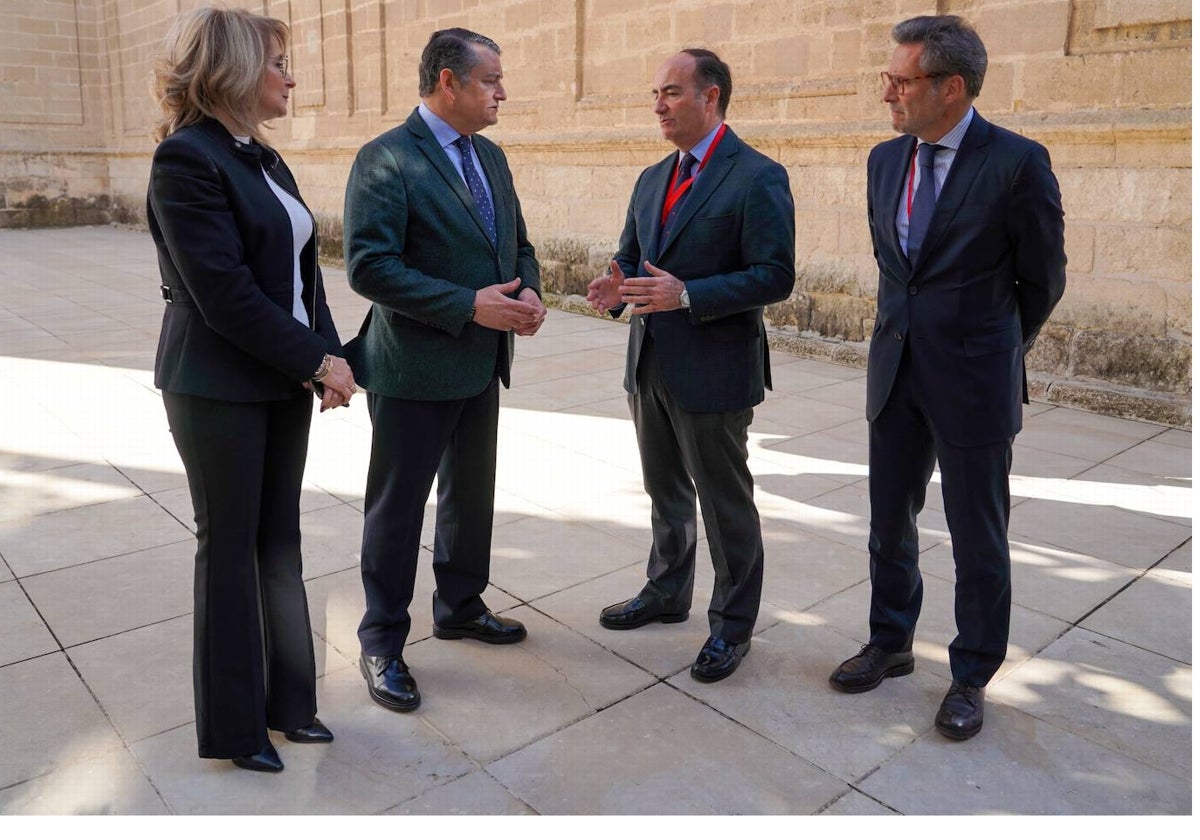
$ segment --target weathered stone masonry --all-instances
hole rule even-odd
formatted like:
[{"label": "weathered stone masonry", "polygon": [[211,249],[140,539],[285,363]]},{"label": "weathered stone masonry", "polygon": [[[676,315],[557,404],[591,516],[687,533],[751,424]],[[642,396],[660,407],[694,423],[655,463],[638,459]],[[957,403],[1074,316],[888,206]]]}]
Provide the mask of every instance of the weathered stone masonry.
[{"label": "weathered stone masonry", "polygon": [[[459,24],[487,33],[503,46],[508,94],[500,125],[488,132],[510,156],[529,229],[543,259],[545,284],[562,306],[582,310],[577,296],[613,249],[635,175],[667,152],[649,109],[650,78],[663,57],[684,45],[715,48],[733,67],[735,91],[728,120],[742,136],[789,168],[797,209],[797,288],[791,299],[769,309],[773,343],[792,352],[862,365],[873,318],[875,275],[865,219],[865,158],[872,145],[892,135],[876,81],[890,56],[892,23],[914,14],[957,13],[974,23],[989,48],[990,66],[978,108],[988,119],[1037,139],[1049,148],[1063,191],[1067,220],[1069,289],[1031,357],[1031,387],[1050,401],[1191,427],[1191,7],[1186,0],[417,0],[246,0],[245,6],[282,18],[293,26],[292,64],[298,82],[291,117],[277,122],[271,140],[285,153],[321,223],[327,255],[339,259],[342,192],[352,158],[360,143],[404,119],[416,102],[416,60],[431,30]],[[171,17],[195,2],[172,0],[0,0],[0,227],[144,222],[143,203],[156,107],[149,95],[152,65]]]}]

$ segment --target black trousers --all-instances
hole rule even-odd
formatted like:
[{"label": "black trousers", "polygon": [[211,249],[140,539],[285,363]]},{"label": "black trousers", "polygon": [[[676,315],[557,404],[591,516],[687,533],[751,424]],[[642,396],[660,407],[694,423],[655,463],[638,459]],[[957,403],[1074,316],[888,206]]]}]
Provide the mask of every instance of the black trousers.
[{"label": "black trousers", "polygon": [[499,381],[495,377],[480,394],[466,399],[439,401],[404,400],[368,393],[367,398],[373,428],[371,453],[367,479],[361,571],[367,607],[357,632],[364,655],[400,657],[412,624],[408,609],[412,600],[425,504],[436,474],[438,482],[433,568],[436,584],[433,602],[434,621],[439,624],[465,623],[479,616],[487,609],[481,596],[488,583],[493,520],[497,430],[499,411]]},{"label": "black trousers", "polygon": [[869,489],[871,509],[869,549],[872,590],[870,613],[871,643],[890,651],[910,650],[922,604],[923,585],[918,565],[919,546],[916,518],[924,506],[927,486],[936,461],[940,465],[945,513],[951,535],[956,574],[955,615],[958,634],[948,649],[953,678],[977,686],[985,686],[1001,665],[1007,652],[1011,603],[1010,560],[1007,532],[1010,512],[1009,475],[1012,453],[1012,438],[974,447],[954,447],[939,439],[931,427],[906,352],[887,404],[870,427],[869,462]]},{"label": "black trousers", "polygon": [[747,440],[754,409],[709,413],[688,412],[677,405],[662,379],[653,340],[647,336],[640,356],[637,374],[638,392],[627,397],[638,440],[645,489],[652,503],[651,523],[653,540],[648,559],[648,584],[680,611],[691,608],[697,540],[696,503],[698,495],[715,573],[714,587],[708,611],[710,634],[738,644],[751,639],[760,604],[764,556],[759,515],[753,499],[753,479],[748,466]]},{"label": "black trousers", "polygon": [[280,401],[238,403],[164,392],[163,396],[171,431],[186,471],[197,525],[193,670],[199,756],[206,758],[230,758],[252,754],[267,746],[267,729],[288,730],[309,724],[316,715],[315,666],[311,629],[302,572],[299,503],[313,404],[312,394],[303,391],[294,398]]}]

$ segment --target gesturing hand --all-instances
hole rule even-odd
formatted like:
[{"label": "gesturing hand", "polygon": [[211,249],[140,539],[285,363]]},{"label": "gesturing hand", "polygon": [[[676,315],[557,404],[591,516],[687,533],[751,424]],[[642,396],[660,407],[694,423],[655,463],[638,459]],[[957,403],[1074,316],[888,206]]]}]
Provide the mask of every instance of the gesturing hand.
[{"label": "gesturing hand", "polygon": [[514,330],[521,334],[531,334],[536,331],[544,317],[545,311],[539,300],[536,306],[525,300],[513,299],[507,295],[514,293],[520,286],[522,280],[518,277],[507,283],[491,285],[478,290],[475,296],[475,312],[474,321],[484,327],[503,331]]},{"label": "gesturing hand", "polygon": [[675,276],[645,261],[644,265],[650,276],[641,276],[624,279],[619,288],[621,301],[633,305],[632,315],[648,314],[654,312],[663,312],[681,308],[679,297],[685,285]]},{"label": "gesturing hand", "polygon": [[620,285],[625,281],[625,277],[618,263],[613,259],[610,263],[610,272],[599,276],[589,283],[586,299],[596,312],[603,313],[618,306],[621,302]]},{"label": "gesturing hand", "polygon": [[531,288],[527,287],[522,289],[518,296],[518,300],[528,303],[538,308],[539,312],[536,321],[532,327],[519,328],[515,330],[518,335],[525,336],[532,336],[536,333],[544,321],[547,311],[543,303],[537,293]]}]

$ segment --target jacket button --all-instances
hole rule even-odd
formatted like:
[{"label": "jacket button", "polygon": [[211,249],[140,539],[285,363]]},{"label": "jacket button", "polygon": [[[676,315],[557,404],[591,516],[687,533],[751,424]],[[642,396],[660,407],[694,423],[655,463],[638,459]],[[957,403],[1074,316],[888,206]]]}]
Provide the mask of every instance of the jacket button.
[{"label": "jacket button", "polygon": [[895,335],[893,336],[895,340],[900,341],[903,339],[903,334],[898,331],[893,334]]},{"label": "jacket button", "polygon": [[918,295],[918,288],[915,284],[908,286],[908,293],[912,296]]}]

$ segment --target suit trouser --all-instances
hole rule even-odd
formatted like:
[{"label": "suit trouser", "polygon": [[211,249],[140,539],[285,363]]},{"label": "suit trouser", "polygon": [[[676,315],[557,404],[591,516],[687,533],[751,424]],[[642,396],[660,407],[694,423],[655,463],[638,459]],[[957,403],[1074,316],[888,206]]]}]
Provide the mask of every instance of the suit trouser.
[{"label": "suit trouser", "polygon": [[424,508],[436,474],[438,485],[433,567],[437,587],[433,597],[434,622],[443,625],[469,622],[487,609],[481,596],[488,583],[493,520],[499,393],[497,377],[479,394],[466,399],[439,401],[405,400],[367,393],[373,429],[371,454],[366,487],[361,569],[367,607],[357,633],[364,654],[372,656],[401,656],[411,626],[408,609],[413,596]]},{"label": "suit trouser", "polygon": [[231,758],[255,753],[267,745],[267,728],[286,731],[310,724],[316,715],[315,668],[311,629],[302,573],[299,503],[312,411],[312,394],[304,390],[292,399],[241,404],[173,393],[162,394],[171,431],[186,471],[194,509],[198,543],[195,561],[193,674],[199,755],[206,758]]},{"label": "suit trouser", "polygon": [[652,337],[646,336],[637,370],[637,393],[628,397],[639,445],[645,489],[651,501],[652,542],[646,575],[650,585],[679,612],[691,606],[697,541],[696,502],[698,496],[715,573],[714,587],[708,613],[711,634],[737,644],[750,639],[758,612],[763,578],[763,549],[759,516],[753,498],[753,479],[748,466],[747,439],[753,408],[729,412],[700,413],[686,411],[677,404],[662,380]]},{"label": "suit trouser", "polygon": [[953,678],[977,686],[986,685],[1005,659],[1009,629],[1011,593],[1008,530],[1010,506],[1009,477],[1013,439],[972,447],[955,447],[941,440],[931,426],[906,351],[886,406],[870,425],[869,482],[871,513],[869,546],[872,593],[870,613],[871,643],[889,651],[910,650],[922,604],[923,585],[918,565],[919,550],[916,517],[924,507],[926,490],[936,461],[940,467],[945,514],[951,535],[956,574],[955,616],[958,633],[948,649]]}]

